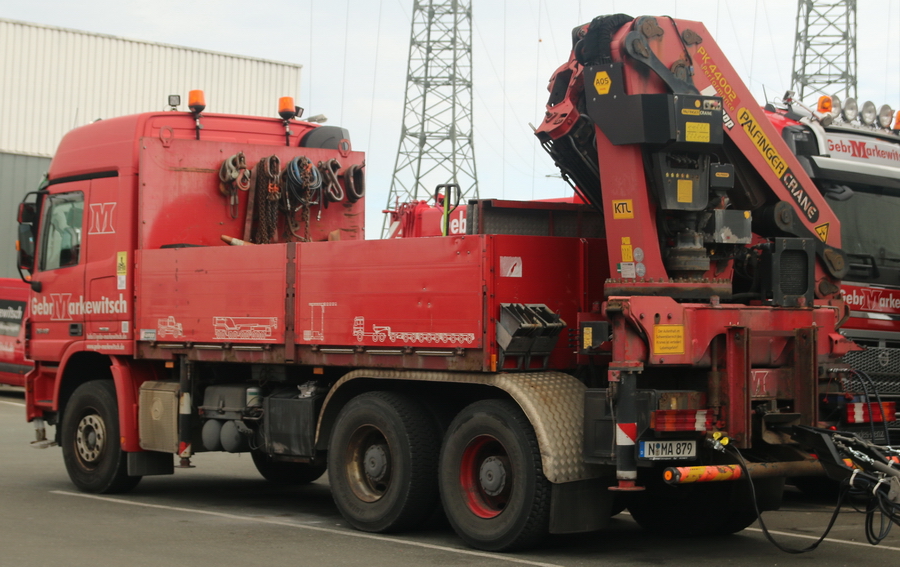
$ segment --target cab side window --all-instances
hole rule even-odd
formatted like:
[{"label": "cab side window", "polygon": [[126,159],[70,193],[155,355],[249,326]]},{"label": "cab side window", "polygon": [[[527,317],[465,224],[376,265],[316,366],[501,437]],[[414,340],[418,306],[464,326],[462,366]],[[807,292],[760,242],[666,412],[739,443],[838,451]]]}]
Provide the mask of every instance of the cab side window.
[{"label": "cab side window", "polygon": [[46,201],[42,235],[43,245],[41,249],[40,270],[48,270],[77,265],[79,261],[84,205],[83,193],[79,192],[48,196]]}]

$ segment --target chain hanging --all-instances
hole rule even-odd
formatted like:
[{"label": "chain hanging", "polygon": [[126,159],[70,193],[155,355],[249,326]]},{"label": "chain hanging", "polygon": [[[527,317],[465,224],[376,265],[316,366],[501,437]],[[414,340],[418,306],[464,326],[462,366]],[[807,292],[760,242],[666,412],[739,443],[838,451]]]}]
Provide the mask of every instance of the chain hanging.
[{"label": "chain hanging", "polygon": [[272,242],[276,233],[279,202],[282,196],[280,162],[278,156],[274,155],[262,159],[259,163],[257,171],[256,196],[256,230],[253,241],[258,244],[266,244]]},{"label": "chain hanging", "polygon": [[238,207],[239,203],[238,194],[238,190],[247,191],[250,189],[250,170],[247,168],[246,159],[242,151],[236,154],[231,156],[222,163],[218,174],[220,179],[219,190],[226,197],[228,212],[231,219],[236,219],[238,216]]}]

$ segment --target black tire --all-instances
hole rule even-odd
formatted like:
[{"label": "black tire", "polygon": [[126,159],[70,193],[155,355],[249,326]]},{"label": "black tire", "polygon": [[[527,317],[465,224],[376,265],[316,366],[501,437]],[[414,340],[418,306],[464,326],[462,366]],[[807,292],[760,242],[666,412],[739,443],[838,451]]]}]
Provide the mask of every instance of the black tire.
[{"label": "black tire", "polygon": [[448,519],[454,529],[470,546],[487,551],[513,551],[538,544],[548,532],[551,485],[544,476],[538,443],[532,426],[517,404],[507,400],[483,400],[469,405],[458,414],[449,427],[441,453],[439,480],[442,502]]},{"label": "black tire", "polygon": [[438,505],[437,468],[440,436],[432,417],[421,405],[408,396],[391,392],[370,392],[358,396],[347,403],[336,419],[329,444],[328,459],[329,479],[334,500],[343,517],[355,528],[369,532],[393,532],[406,530],[421,525],[433,512]]},{"label": "black tire", "polygon": [[326,462],[309,463],[277,461],[263,451],[255,450],[250,453],[254,464],[261,475],[270,482],[283,485],[302,485],[312,483],[321,477],[326,470]]},{"label": "black tire", "polygon": [[[641,483],[646,487],[645,491],[633,495],[627,507],[636,522],[646,530],[662,535],[670,535],[679,537],[718,536],[736,533],[753,524],[758,517],[746,478],[735,481],[701,483],[681,485],[668,485],[662,479],[662,472],[657,468],[641,476]],[[782,478],[754,479],[759,510],[777,509],[784,484]]]},{"label": "black tire", "polygon": [[70,478],[79,490],[91,493],[122,493],[133,489],[141,480],[141,476],[128,476],[126,454],[121,448],[115,386],[111,380],[95,380],[80,385],[73,393],[64,411],[61,427],[61,437],[63,457]]}]

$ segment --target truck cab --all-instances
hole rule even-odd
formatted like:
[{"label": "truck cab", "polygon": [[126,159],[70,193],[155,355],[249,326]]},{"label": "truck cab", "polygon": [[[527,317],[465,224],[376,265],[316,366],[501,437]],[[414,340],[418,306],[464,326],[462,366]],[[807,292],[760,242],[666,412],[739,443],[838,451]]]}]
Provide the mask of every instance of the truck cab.
[{"label": "truck cab", "polygon": [[[885,104],[877,115],[872,101],[862,104],[864,112],[857,112],[857,102],[851,98],[841,104],[836,97],[822,97],[831,108],[807,107],[786,97],[780,105],[767,105],[766,112],[841,222],[842,243],[849,260],[849,270],[842,283],[842,295],[851,312],[840,333],[865,349],[846,353],[844,359],[855,371],[845,386],[861,395],[849,400],[834,398],[828,400],[825,414],[830,415],[844,428],[881,443],[900,443],[900,425],[896,418],[900,394],[900,224],[900,136],[892,124],[894,112]],[[872,412],[856,412],[866,400],[876,404]]]}]

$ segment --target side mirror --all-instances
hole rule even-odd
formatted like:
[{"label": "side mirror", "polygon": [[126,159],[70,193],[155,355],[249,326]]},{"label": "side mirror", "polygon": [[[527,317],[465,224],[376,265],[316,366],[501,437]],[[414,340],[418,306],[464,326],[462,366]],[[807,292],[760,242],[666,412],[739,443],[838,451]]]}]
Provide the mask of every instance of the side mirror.
[{"label": "side mirror", "polygon": [[36,221],[37,215],[37,210],[36,203],[20,203],[18,211],[18,223],[23,224],[32,224]]},{"label": "side mirror", "polygon": [[35,249],[34,228],[32,224],[26,223],[18,224],[17,259],[17,264],[19,269],[23,269],[31,273],[34,267]]}]

